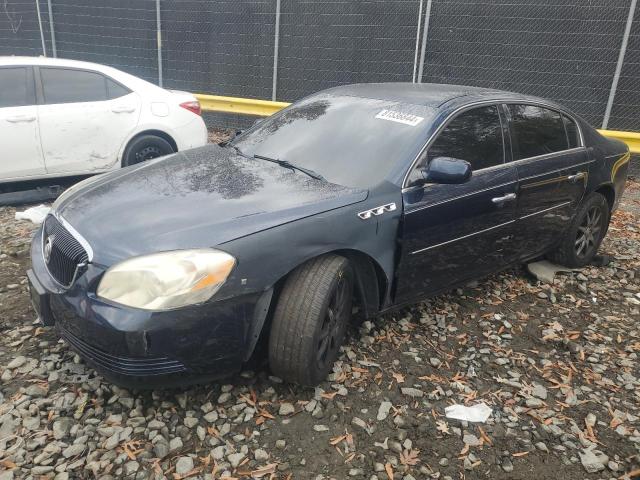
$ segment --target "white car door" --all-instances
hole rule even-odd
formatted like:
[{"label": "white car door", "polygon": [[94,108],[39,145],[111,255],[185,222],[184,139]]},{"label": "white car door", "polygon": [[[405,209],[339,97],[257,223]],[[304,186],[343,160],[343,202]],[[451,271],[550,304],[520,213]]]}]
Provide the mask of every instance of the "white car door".
[{"label": "white car door", "polygon": [[60,174],[81,173],[109,169],[116,164],[121,146],[136,126],[139,120],[141,101],[137,94],[99,72],[67,68],[38,67],[42,96],[38,110],[38,117],[43,154],[48,173]]},{"label": "white car door", "polygon": [[41,176],[46,173],[39,137],[33,71],[32,67],[27,66],[0,67],[0,144],[2,151],[0,158],[0,181]]}]

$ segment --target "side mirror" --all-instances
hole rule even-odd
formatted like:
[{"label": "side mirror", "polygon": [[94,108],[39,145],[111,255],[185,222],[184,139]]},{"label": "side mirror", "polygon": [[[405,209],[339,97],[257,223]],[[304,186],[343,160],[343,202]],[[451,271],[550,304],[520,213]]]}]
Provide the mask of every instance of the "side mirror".
[{"label": "side mirror", "polygon": [[447,157],[437,157],[432,160],[428,166],[424,168],[422,172],[423,176],[423,183],[450,184],[459,184],[467,182],[472,177],[472,169],[470,163],[464,160]]}]

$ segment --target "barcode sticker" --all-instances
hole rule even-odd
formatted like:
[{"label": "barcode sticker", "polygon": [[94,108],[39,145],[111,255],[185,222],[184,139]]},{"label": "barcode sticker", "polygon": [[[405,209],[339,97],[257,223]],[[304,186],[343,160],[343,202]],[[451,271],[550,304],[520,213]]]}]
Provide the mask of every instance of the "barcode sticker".
[{"label": "barcode sticker", "polygon": [[385,109],[378,113],[375,118],[380,119],[396,122],[411,126],[416,126],[425,119],[419,116],[401,112],[388,110]]}]

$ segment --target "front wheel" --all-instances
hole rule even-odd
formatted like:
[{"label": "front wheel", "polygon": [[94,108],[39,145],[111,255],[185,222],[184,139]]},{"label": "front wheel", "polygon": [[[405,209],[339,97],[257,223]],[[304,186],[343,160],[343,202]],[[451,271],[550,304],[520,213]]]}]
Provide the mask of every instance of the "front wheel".
[{"label": "front wheel", "polygon": [[605,197],[598,193],[592,193],[583,201],[569,227],[565,233],[561,243],[557,249],[549,255],[550,259],[558,263],[571,268],[580,268],[591,262],[595,255],[607,231],[610,219],[610,212],[608,203]]},{"label": "front wheel", "polygon": [[345,336],[346,329],[351,317],[352,300],[354,287],[354,276],[353,271],[347,259],[337,255],[325,255],[312,260],[295,270],[286,281],[277,303],[271,328],[269,343],[269,359],[271,370],[277,375],[287,381],[304,385],[314,386],[323,380],[331,370]]}]

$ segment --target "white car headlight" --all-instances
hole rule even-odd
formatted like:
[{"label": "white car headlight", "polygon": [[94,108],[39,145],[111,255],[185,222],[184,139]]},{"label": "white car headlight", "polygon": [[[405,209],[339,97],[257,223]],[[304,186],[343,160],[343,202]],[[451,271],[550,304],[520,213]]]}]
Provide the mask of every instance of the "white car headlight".
[{"label": "white car headlight", "polygon": [[197,249],[165,252],[137,257],[122,262],[108,269],[99,284],[97,291],[99,297],[127,306],[148,310],[167,310],[204,302],[211,298],[224,283],[236,264],[235,258],[227,253],[212,249]]}]

